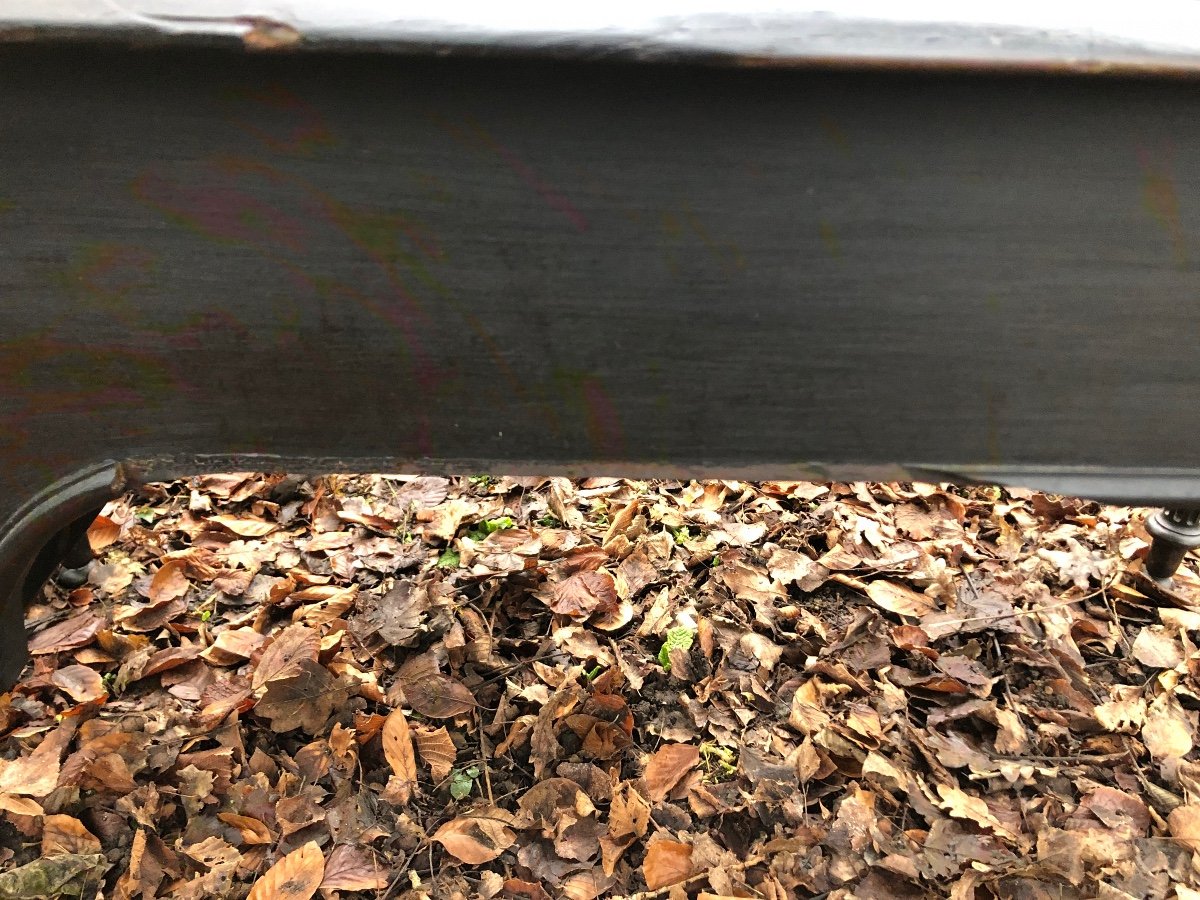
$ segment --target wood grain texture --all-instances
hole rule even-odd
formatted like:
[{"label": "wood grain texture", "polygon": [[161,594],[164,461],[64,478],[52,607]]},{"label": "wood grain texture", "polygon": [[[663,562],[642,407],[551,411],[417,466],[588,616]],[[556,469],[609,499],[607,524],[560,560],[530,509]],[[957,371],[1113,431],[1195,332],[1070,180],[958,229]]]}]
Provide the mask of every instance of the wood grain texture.
[{"label": "wood grain texture", "polygon": [[0,59],[5,114],[0,159],[0,517],[53,479],[100,460],[119,460],[150,478],[241,464],[301,468],[458,469],[842,475],[935,472],[1031,477],[1070,470],[1120,496],[1133,473],[1196,497],[1200,309],[1197,305],[1200,98],[1191,85],[1170,82],[797,71],[754,71],[347,56],[268,58],[215,53],[166,53],[6,47]]}]

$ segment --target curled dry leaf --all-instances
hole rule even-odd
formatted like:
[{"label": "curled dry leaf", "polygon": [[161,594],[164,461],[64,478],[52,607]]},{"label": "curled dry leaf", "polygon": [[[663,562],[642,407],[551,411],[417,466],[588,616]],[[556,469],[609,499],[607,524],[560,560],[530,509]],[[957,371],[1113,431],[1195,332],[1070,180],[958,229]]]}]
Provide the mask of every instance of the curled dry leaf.
[{"label": "curled dry leaf", "polygon": [[417,779],[415,755],[410,728],[402,710],[396,709],[391,712],[385,721],[382,730],[382,738],[385,757],[394,774],[389,789],[400,803],[407,803],[411,796]]},{"label": "curled dry leaf", "polygon": [[516,834],[508,826],[513,823],[513,816],[505,810],[493,807],[483,807],[469,814],[461,816],[442,825],[431,839],[441,844],[453,857],[468,865],[480,865],[495,859],[516,841]]},{"label": "curled dry leaf", "polygon": [[93,554],[98,554],[118,540],[120,536],[121,526],[109,517],[100,514],[93,521],[87,531],[87,539]]},{"label": "curled dry leaf", "polygon": [[642,865],[643,873],[648,889],[655,890],[686,880],[692,873],[692,857],[693,849],[691,845],[669,840],[660,840],[650,844]]},{"label": "curled dry leaf", "polygon": [[411,732],[417,749],[423,761],[429,766],[435,780],[440,781],[450,776],[458,751],[445,727],[431,728],[423,726],[413,726]]},{"label": "curled dry leaf", "polygon": [[219,820],[237,829],[244,844],[251,845],[264,845],[271,844],[274,840],[269,830],[263,822],[255,818],[228,812],[222,812],[217,814]]},{"label": "curled dry leaf", "polygon": [[164,562],[155,573],[151,579],[147,595],[149,600],[153,603],[164,603],[185,596],[190,587],[185,572],[186,562],[180,559],[171,559]]},{"label": "curled dry leaf", "polygon": [[72,664],[56,670],[51,676],[50,681],[78,703],[95,702],[107,696],[108,692],[99,673],[84,665]]},{"label": "curled dry leaf", "polygon": [[325,868],[323,855],[318,845],[311,841],[280,859],[255,882],[246,900],[308,900],[315,895],[323,880]]}]

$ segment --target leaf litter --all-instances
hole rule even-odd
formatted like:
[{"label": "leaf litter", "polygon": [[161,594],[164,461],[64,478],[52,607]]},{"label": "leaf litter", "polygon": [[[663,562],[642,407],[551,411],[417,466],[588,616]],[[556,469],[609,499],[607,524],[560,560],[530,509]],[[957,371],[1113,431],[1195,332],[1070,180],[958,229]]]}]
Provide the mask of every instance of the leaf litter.
[{"label": "leaf litter", "polygon": [[923,484],[836,484],[360,476],[318,478],[232,473],[161,485],[109,505],[88,534],[98,558],[85,585],[71,590],[51,584],[27,611],[32,661],[19,685],[0,698],[0,897],[459,898],[910,898],[1192,898],[1200,896],[1200,652],[1200,581],[1192,559],[1168,590],[1144,577],[1145,513],[1024,491]]}]

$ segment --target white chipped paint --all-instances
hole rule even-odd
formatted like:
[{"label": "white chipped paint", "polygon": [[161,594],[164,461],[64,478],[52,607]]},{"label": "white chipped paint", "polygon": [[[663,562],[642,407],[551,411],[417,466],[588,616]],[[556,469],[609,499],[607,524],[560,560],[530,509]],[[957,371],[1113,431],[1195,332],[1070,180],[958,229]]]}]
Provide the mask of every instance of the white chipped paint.
[{"label": "white chipped paint", "polygon": [[292,27],[314,45],[326,41],[419,45],[503,46],[534,49],[557,47],[650,54],[697,51],[789,58],[834,57],[934,61],[1150,66],[1200,69],[1200,0],[1146,0],[1140,3],[1009,0],[909,0],[831,0],[825,3],[723,0],[615,0],[588,3],[540,0],[440,0],[436,3],[407,0],[0,0],[0,25],[151,30],[167,35],[244,35],[264,20]]}]

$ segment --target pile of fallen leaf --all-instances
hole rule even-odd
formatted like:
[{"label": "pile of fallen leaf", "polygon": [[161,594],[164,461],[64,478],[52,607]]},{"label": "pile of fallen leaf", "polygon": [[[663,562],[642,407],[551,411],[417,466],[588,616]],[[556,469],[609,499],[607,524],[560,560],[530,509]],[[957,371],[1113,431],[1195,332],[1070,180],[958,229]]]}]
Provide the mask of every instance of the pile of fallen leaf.
[{"label": "pile of fallen leaf", "polygon": [[1028,492],[915,484],[694,483],[562,478],[296,477],[232,474],[158,486],[110,505],[88,533],[98,557],[83,588],[48,585],[28,614],[32,662],[19,686],[0,698],[0,897],[235,898],[702,898],[1200,898],[1200,775],[1194,749],[1200,700],[1200,582],[1190,564],[1167,590],[1143,576],[1144,513]]}]

